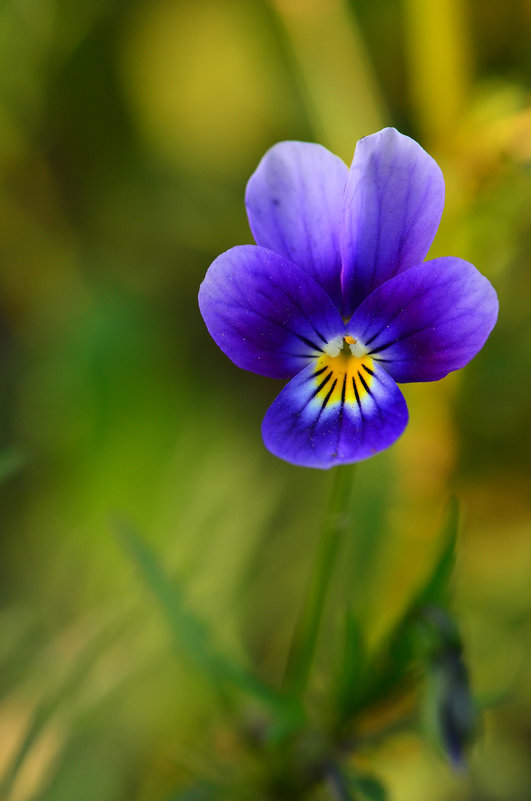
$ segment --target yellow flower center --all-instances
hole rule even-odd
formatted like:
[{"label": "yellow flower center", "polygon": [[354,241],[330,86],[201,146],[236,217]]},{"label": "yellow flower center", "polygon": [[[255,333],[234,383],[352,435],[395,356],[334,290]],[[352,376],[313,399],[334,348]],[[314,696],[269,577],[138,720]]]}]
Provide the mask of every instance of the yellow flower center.
[{"label": "yellow flower center", "polygon": [[315,387],[315,393],[314,397],[322,402],[323,407],[340,403],[355,403],[359,404],[369,392],[374,379],[374,362],[366,353],[365,348],[358,343],[354,338],[348,336],[343,338],[341,342],[337,341],[327,346],[326,351],[317,361],[314,375]]}]

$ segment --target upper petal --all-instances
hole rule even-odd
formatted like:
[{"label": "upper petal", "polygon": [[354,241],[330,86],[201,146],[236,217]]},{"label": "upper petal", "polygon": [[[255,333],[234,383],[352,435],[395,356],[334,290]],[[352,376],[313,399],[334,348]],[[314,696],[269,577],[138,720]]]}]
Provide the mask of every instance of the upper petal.
[{"label": "upper petal", "polygon": [[349,315],[375,288],[398,273],[423,261],[431,245],[439,224],[444,204],[444,180],[440,169],[436,163],[415,141],[391,128],[386,128],[379,132],[361,139],[357,144],[345,192],[345,204],[341,235],[341,244],[343,264],[343,294],[345,314]]},{"label": "upper petal", "polygon": [[369,358],[359,359],[338,359],[322,356],[317,362],[308,366],[293,378],[282,391],[267,411],[262,426],[262,433],[265,445],[275,455],[291,463],[303,466],[326,469],[338,464],[356,462],[370,457],[392,444],[404,430],[408,419],[407,406],[399,388],[386,372]]},{"label": "upper petal", "polygon": [[264,156],[247,184],[245,200],[251,229],[257,244],[275,251],[294,262],[322,286],[340,308],[341,302],[341,290],[340,225],[343,206],[343,194],[349,170],[342,160],[320,145],[301,142],[288,141],[276,144]]},{"label": "upper petal", "polygon": [[248,245],[235,247],[219,256],[211,265],[200,288],[199,295],[200,310],[211,335],[223,352],[238,366],[256,373],[272,377],[288,378],[294,375],[322,352],[323,345],[344,331],[344,324],[337,310],[324,290],[297,266],[273,252],[261,247]]},{"label": "upper petal", "polygon": [[471,264],[461,259],[448,257],[432,260],[412,268],[391,279],[374,291],[360,306],[347,326],[348,332],[368,349],[371,356],[398,382],[426,381],[437,380],[468,363],[482,347],[495,324],[498,312],[498,301],[496,293],[489,281]]}]

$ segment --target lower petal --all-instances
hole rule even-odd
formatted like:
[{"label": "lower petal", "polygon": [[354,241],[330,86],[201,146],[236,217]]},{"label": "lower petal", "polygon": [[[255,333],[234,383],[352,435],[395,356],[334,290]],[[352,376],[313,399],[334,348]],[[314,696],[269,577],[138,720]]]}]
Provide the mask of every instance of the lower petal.
[{"label": "lower petal", "polygon": [[265,445],[273,454],[296,465],[326,469],[339,464],[356,462],[370,457],[391,445],[402,433],[408,421],[408,410],[402,394],[393,379],[368,356],[362,358],[324,355],[305,368],[288,383],[267,411],[262,426],[262,433]]}]

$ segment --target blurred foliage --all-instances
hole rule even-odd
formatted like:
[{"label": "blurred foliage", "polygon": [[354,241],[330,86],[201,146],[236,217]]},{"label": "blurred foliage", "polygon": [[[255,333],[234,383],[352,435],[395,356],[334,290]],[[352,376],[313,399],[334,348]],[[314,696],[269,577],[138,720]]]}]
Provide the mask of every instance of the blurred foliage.
[{"label": "blurred foliage", "polygon": [[[3,535],[0,568],[0,783],[8,801],[146,801],[212,798],[230,781],[236,799],[249,787],[323,752],[318,723],[336,732],[340,713],[356,710],[356,747],[343,758],[343,773],[326,772],[327,791],[380,801],[388,795],[394,801],[527,801],[531,791],[530,720],[531,388],[526,368],[531,358],[531,11],[527,0],[486,3],[475,0],[70,0],[4,0],[0,5],[0,355],[2,366],[0,465]],[[500,321],[486,348],[465,371],[436,384],[405,387],[412,422],[396,446],[358,468],[353,532],[342,543],[338,569],[324,609],[303,711],[278,722],[275,705],[221,682],[222,671],[253,678],[250,685],[279,691],[292,633],[315,555],[330,476],[277,462],[262,446],[258,424],[278,385],[233,367],[209,339],[197,310],[196,291],[210,261],[225,248],[251,240],[243,207],[244,184],[267,146],[283,138],[320,141],[349,161],[356,139],[388,123],[418,138],[440,163],[447,182],[447,204],[433,255],[463,255],[490,277],[500,294]],[[452,774],[437,748],[423,743],[412,681],[423,668],[428,700],[464,686],[459,665],[463,651],[469,666],[480,735],[466,774]],[[458,615],[460,635],[443,659],[416,613],[434,587],[447,587],[448,539],[439,522],[450,494],[458,495],[463,509],[451,608],[439,594],[427,604]],[[165,607],[181,622],[198,619],[215,636],[214,683],[184,649],[172,649],[157,583],[163,577]],[[368,679],[390,690],[381,708],[362,708],[355,691]],[[116,536],[116,520],[126,520],[130,534],[126,550]],[[428,705],[425,719],[435,743],[441,738]],[[152,599],[136,572],[151,580]],[[229,725],[237,708],[241,731]]]}]

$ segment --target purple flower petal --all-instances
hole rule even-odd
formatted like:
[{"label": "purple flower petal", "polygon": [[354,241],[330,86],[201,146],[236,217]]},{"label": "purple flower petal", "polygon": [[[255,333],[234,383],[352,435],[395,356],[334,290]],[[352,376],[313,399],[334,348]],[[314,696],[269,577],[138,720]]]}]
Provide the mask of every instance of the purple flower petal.
[{"label": "purple flower petal", "polygon": [[235,247],[219,256],[209,268],[199,291],[199,306],[209,332],[222,351],[238,366],[256,373],[277,378],[290,378],[321,353],[326,343],[344,331],[344,324],[337,310],[324,290],[296,265],[273,252],[257,246],[248,245]]},{"label": "purple flower petal", "polygon": [[482,347],[495,324],[498,312],[498,302],[496,293],[489,281],[471,264],[461,259],[448,257],[432,260],[407,270],[376,289],[360,306],[347,326],[348,333],[366,347],[370,355],[398,382],[426,381],[437,380],[468,363]]},{"label": "purple flower petal", "polygon": [[266,153],[248,182],[245,199],[250,226],[257,244],[275,251],[294,262],[323,287],[339,308],[341,304],[341,262],[339,241],[344,190],[349,170],[342,160],[318,144],[288,141],[277,144]]},{"label": "purple flower petal", "polygon": [[265,445],[276,456],[297,465],[326,469],[338,464],[356,462],[371,456],[392,444],[402,433],[407,423],[408,413],[405,401],[395,382],[369,356],[362,359],[341,356],[334,358],[324,355],[316,363],[309,365],[291,380],[268,409],[262,425],[262,432]]},{"label": "purple flower petal", "polygon": [[379,132],[361,139],[357,144],[345,192],[345,207],[341,233],[341,247],[343,262],[343,285],[344,313],[348,316],[377,286],[406,269],[422,262],[427,254],[439,225],[444,203],[444,180],[438,165],[415,141],[391,128],[386,128]]}]

